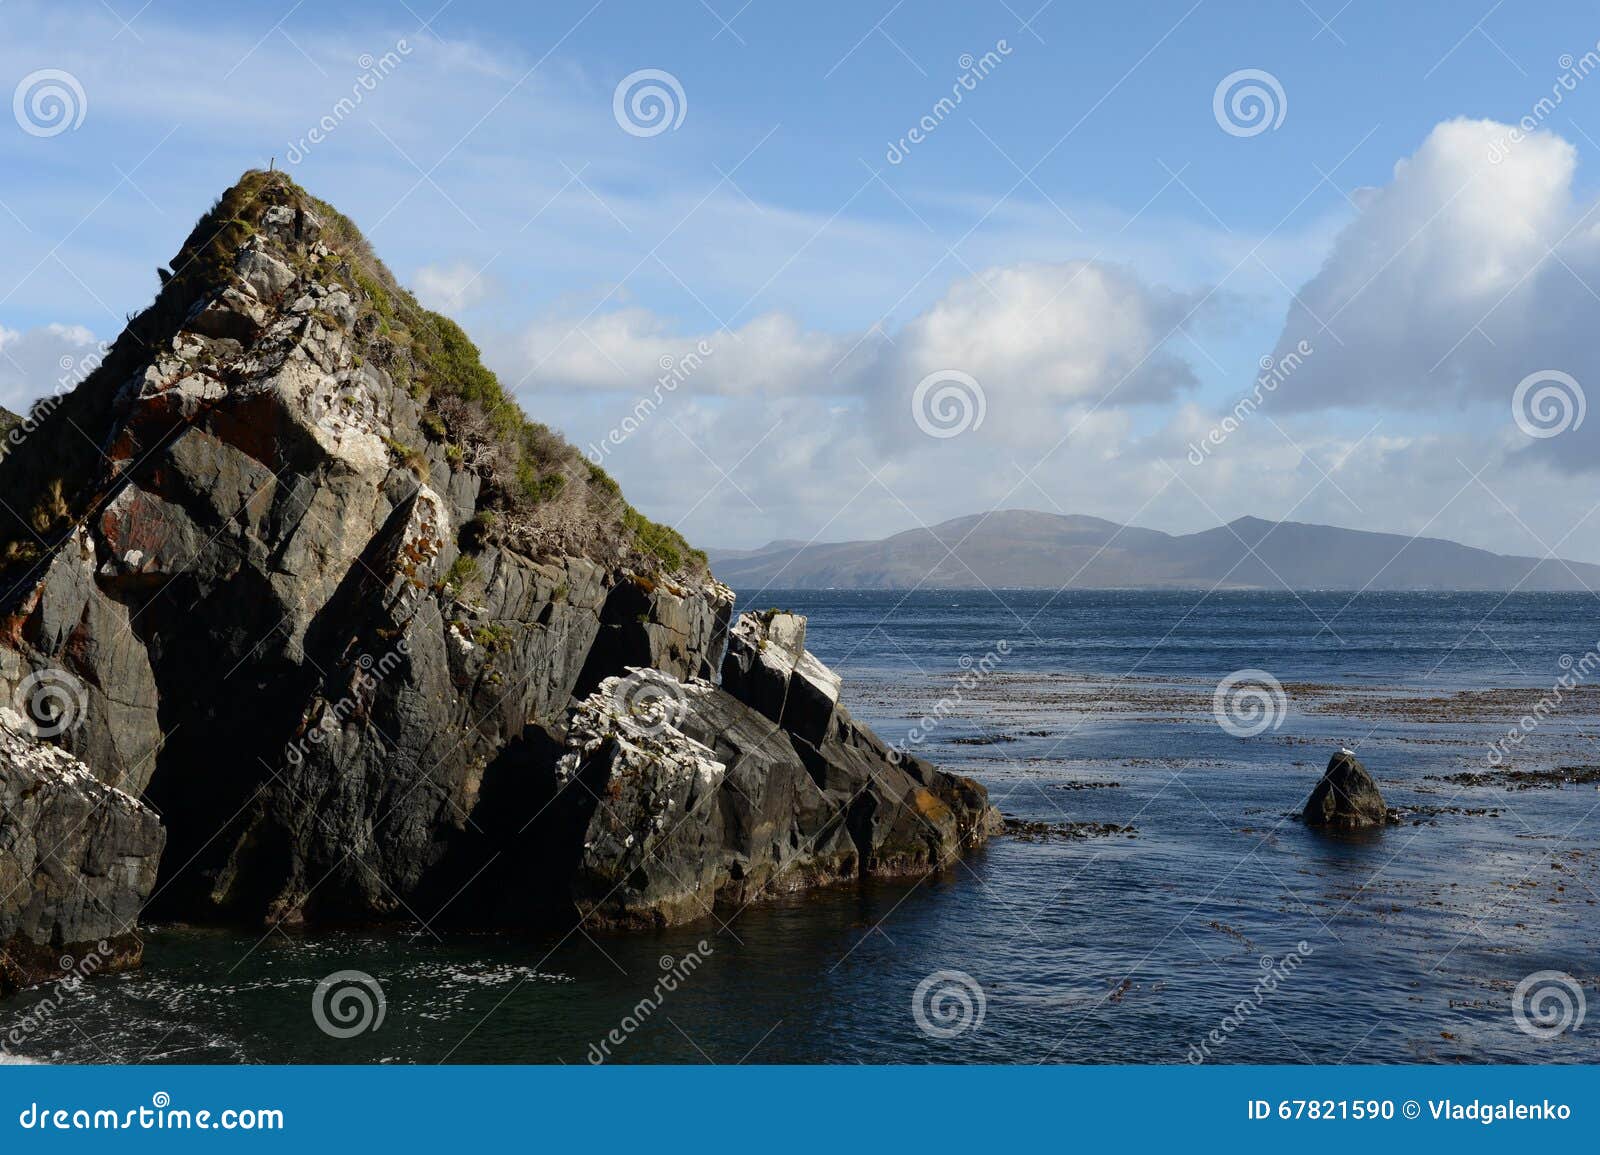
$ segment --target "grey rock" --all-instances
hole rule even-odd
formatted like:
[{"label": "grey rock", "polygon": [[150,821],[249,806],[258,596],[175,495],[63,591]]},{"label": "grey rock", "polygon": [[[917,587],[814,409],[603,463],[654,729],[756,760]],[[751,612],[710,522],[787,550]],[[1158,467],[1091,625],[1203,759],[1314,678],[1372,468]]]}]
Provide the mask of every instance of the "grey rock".
[{"label": "grey rock", "polygon": [[272,302],[296,280],[296,273],[286,264],[260,249],[250,248],[241,253],[236,266],[239,275],[261,301]]},{"label": "grey rock", "polygon": [[215,298],[201,304],[196,310],[189,323],[193,332],[202,336],[220,339],[231,339],[246,343],[253,341],[265,326],[267,319],[267,310],[262,304],[229,285]]},{"label": "grey rock", "polygon": [[1388,808],[1375,782],[1362,763],[1351,754],[1341,750],[1332,756],[1323,776],[1311,793],[1303,810],[1303,819],[1308,825],[1347,830],[1382,825],[1388,821]]},{"label": "grey rock", "polygon": [[[60,705],[71,711],[71,723],[56,739],[106,783],[139,794],[149,782],[162,742],[154,678],[145,647],[135,633],[129,606],[107,595],[97,580],[94,550],[86,535],[79,533],[58,551],[17,613],[8,645],[0,646],[0,701],[32,717],[29,702],[36,698],[44,706]],[[49,723],[49,718],[33,717],[35,724]]]},{"label": "grey rock", "polygon": [[772,896],[869,876],[904,877],[948,867],[963,850],[981,842],[992,828],[985,792],[975,783],[939,772],[917,759],[901,761],[876,737],[838,710],[826,741],[816,747],[705,680],[678,681],[655,671],[637,670],[605,680],[595,693],[575,707],[557,772],[556,790],[578,833],[579,863],[571,882],[573,905],[585,922],[602,927],[661,926],[730,911]]},{"label": "grey rock", "polygon": [[728,651],[723,663],[722,680],[730,692],[771,719],[814,745],[823,741],[838,703],[842,680],[805,649],[806,625],[804,617],[786,613],[763,615],[748,612],[742,615],[729,635]]},{"label": "grey rock", "polygon": [[821,741],[827,733],[839,704],[842,679],[807,650],[795,661],[780,724],[803,740],[814,743]]},{"label": "grey rock", "polygon": [[93,957],[92,970],[107,972],[136,966],[142,952],[135,928],[140,909],[154,887],[164,837],[158,815],[129,794],[102,784],[70,753],[35,739],[25,719],[8,708],[0,708],[0,995],[75,971],[76,961]]}]

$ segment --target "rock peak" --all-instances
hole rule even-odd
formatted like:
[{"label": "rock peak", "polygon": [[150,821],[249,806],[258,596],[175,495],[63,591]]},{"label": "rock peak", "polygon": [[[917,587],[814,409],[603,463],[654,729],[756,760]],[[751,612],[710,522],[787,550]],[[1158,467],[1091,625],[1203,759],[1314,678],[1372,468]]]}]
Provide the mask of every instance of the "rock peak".
[{"label": "rock peak", "polygon": [[[649,521],[624,500],[615,482],[562,438],[526,415],[481,361],[477,348],[453,320],[425,308],[397,282],[352,221],[281,173],[255,170],[224,192],[194,228],[166,269],[155,302],[132,318],[100,364],[69,396],[52,399],[37,427],[0,465],[0,488],[16,511],[0,510],[0,577],[13,591],[97,504],[150,468],[162,445],[194,425],[209,430],[221,417],[251,428],[251,453],[276,474],[309,474],[341,454],[381,458],[451,496],[460,524],[475,520],[472,540],[499,539],[534,557],[576,553],[643,571],[704,576],[704,557],[671,529]],[[275,387],[293,388],[284,405],[243,403]],[[299,431],[283,437],[285,419]]]}]

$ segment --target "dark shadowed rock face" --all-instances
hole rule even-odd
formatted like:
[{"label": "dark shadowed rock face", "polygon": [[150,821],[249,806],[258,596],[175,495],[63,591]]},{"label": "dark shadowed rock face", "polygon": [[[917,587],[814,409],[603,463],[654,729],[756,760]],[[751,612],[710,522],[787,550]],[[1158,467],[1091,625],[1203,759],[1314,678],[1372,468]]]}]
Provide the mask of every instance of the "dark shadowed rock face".
[{"label": "dark shadowed rock face", "polygon": [[138,964],[141,952],[134,930],[139,911],[154,886],[164,836],[157,815],[129,795],[101,783],[78,761],[62,749],[36,740],[23,718],[8,708],[0,708],[0,995],[74,971],[81,962],[94,971],[114,971]]},{"label": "dark shadowed rock face", "polygon": [[[664,925],[710,914],[718,907],[735,909],[764,897],[867,876],[915,876],[950,865],[964,849],[980,844],[995,826],[983,787],[894,752],[835,703],[841,680],[803,648],[804,619],[785,614],[769,621],[745,613],[735,627],[721,687],[699,678],[683,683],[654,671],[636,669],[609,679],[575,708],[556,775],[562,806],[581,846],[570,886],[575,907],[588,922],[604,926]],[[822,688],[791,727],[774,720],[786,713],[775,678]]]},{"label": "dark shadowed rock face", "polygon": [[1375,782],[1360,761],[1351,754],[1340,751],[1331,758],[1323,777],[1315,787],[1304,808],[1303,819],[1309,825],[1338,829],[1354,829],[1385,824],[1388,819],[1388,809]]},{"label": "dark shadowed rock face", "polygon": [[[514,408],[460,331],[400,290],[348,222],[279,174],[253,174],[228,194],[183,248],[155,304],[135,320],[98,369],[0,463],[0,567],[0,691],[9,699],[35,675],[71,680],[79,716],[58,740],[102,782],[153,802],[167,824],[158,909],[176,918],[329,923],[442,918],[473,925],[522,925],[577,913],[612,924],[679,922],[705,907],[870,872],[925,870],[984,831],[982,789],[910,758],[896,766],[881,743],[838,708],[838,679],[804,650],[804,619],[741,625],[729,692],[712,684],[724,671],[733,596],[676,534],[639,516],[600,469]],[[683,702],[681,724],[645,741],[628,715],[605,705],[637,668],[665,679]]]}]

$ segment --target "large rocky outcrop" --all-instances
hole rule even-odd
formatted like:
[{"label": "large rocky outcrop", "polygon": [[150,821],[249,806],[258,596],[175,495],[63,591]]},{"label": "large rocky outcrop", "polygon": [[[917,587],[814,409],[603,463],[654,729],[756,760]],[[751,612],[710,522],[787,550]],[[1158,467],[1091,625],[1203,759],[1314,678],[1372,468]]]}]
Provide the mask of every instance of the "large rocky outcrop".
[{"label": "large rocky outcrop", "polygon": [[77,962],[93,958],[92,970],[109,972],[138,964],[142,951],[134,928],[140,909],[154,886],[164,836],[157,815],[128,794],[99,782],[79,761],[60,748],[38,741],[25,718],[0,706],[0,996],[22,986],[76,972]]},{"label": "large rocky outcrop", "polygon": [[[981,786],[892,751],[839,707],[808,704],[797,727],[778,723],[773,715],[785,712],[764,678],[750,678],[749,650],[736,644],[727,655],[721,688],[699,677],[684,683],[656,671],[639,668],[609,679],[576,707],[557,769],[557,789],[582,841],[570,890],[582,916],[599,925],[659,925],[709,914],[718,906],[738,908],[761,897],[864,876],[891,877],[918,874],[950,865],[961,850],[981,843],[997,822]],[[732,634],[759,651],[776,625],[779,644],[803,645],[803,618],[769,621],[745,613]],[[821,697],[836,696],[841,680],[804,649],[788,659],[789,678],[805,677]]]},{"label": "large rocky outcrop", "polygon": [[[595,814],[554,802],[571,781],[623,780],[625,840],[643,814],[694,812],[703,768],[720,763],[714,818],[655,841],[661,868],[701,879],[697,892],[735,899],[861,872],[926,869],[952,848],[982,838],[983,791],[912,760],[895,765],[885,746],[837,707],[838,681],[805,651],[803,619],[740,625],[733,664],[724,667],[733,597],[677,535],[634,512],[605,473],[515,408],[459,329],[399,289],[348,221],[279,174],[254,173],[225,195],[163,273],[163,291],[86,378],[0,464],[0,567],[0,690],[11,691],[43,669],[71,678],[82,709],[57,739],[103,782],[149,799],[167,823],[159,908],[185,918],[311,921],[443,919],[518,924],[580,912],[605,923],[667,922],[695,915],[699,904],[661,881],[635,845],[608,857]],[[630,669],[651,670],[685,689],[682,726],[651,754],[624,733],[607,735],[601,703]],[[630,884],[616,900],[593,896],[626,863]]]}]

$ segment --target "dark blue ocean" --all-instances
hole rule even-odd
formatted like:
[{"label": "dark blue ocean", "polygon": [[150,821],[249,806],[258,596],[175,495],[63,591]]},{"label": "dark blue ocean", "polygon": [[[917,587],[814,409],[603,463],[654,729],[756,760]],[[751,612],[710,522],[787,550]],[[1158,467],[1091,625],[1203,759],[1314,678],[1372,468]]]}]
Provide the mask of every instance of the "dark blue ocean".
[{"label": "dark blue ocean", "polygon": [[[778,606],[810,615],[809,647],[844,676],[847,705],[887,738],[981,782],[1022,829],[919,885],[874,885],[727,913],[725,919],[651,936],[439,937],[430,932],[308,937],[152,927],[142,973],[93,982],[45,1016],[12,1051],[41,1061],[586,1062],[614,1029],[613,1062],[1600,1062],[1600,992],[1600,690],[1600,597],[1573,595],[1126,592],[898,593],[762,591],[747,608]],[[1354,748],[1399,816],[1399,823],[1358,836],[1327,836],[1293,818],[1340,744]],[[310,1005],[319,978],[347,968],[374,975],[386,993],[382,1025],[348,1039],[316,1028]],[[704,962],[657,1000],[663,965],[699,949]],[[0,1036],[49,996],[35,991],[0,1010]],[[1220,716],[1216,688],[1232,675],[1236,689]],[[1523,740],[1489,753],[1512,726]]]}]

